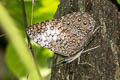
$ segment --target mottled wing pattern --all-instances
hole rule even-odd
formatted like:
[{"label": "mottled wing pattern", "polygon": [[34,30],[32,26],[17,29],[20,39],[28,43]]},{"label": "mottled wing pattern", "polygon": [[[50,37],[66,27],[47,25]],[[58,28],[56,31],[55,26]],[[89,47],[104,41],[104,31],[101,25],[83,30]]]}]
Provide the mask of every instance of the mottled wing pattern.
[{"label": "mottled wing pattern", "polygon": [[65,56],[71,56],[75,54],[82,49],[89,40],[88,39],[92,36],[94,29],[95,25],[95,21],[88,13],[80,12],[72,12],[74,13],[68,14],[64,16],[59,19],[56,19],[40,23],[34,24],[27,28],[27,33],[30,38],[35,42],[41,46],[49,49],[58,54]]}]

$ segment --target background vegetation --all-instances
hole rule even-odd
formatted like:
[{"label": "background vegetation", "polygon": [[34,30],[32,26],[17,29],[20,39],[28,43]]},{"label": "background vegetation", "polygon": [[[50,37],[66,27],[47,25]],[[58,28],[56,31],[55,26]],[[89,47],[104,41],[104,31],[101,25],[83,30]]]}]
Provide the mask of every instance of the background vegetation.
[{"label": "background vegetation", "polygon": [[[7,11],[5,14],[4,14],[2,7],[0,7],[0,80],[27,80],[27,77],[29,73],[28,71],[29,71],[33,68],[34,68],[31,61],[33,60],[28,58],[32,58],[28,54],[26,58],[25,54],[29,53],[29,50],[28,50],[28,46],[26,46],[27,42],[25,31],[23,16],[22,11],[21,0],[0,0],[0,5],[1,3],[3,7],[4,6]],[[59,2],[59,0],[34,0],[36,1],[35,4],[33,12],[34,12],[32,25],[33,24],[50,19],[53,19],[54,13],[56,12]],[[35,54],[35,56],[39,65],[40,72],[43,78],[47,80],[49,79],[51,68],[51,59],[53,55],[53,51],[52,53],[50,50],[43,48],[36,44],[32,42],[33,49]],[[27,15],[28,25],[32,24],[31,23],[32,4],[32,0],[24,0],[25,2],[26,11]],[[22,39],[23,40],[22,44],[25,43],[24,45],[21,45],[19,41],[21,40],[18,39]],[[117,1],[120,5],[120,0],[118,0]],[[6,17],[6,13],[10,14]],[[27,62],[27,60],[31,60]],[[16,33],[17,30],[18,33]],[[25,47],[25,52],[24,48]],[[13,26],[11,26],[12,24]],[[12,27],[14,26],[14,28]],[[23,50],[21,50],[22,48]],[[14,30],[15,28],[15,31]],[[17,41],[14,41],[15,40]],[[18,47],[15,47],[16,46]],[[21,53],[22,52],[24,53]]]},{"label": "background vegetation", "polygon": [[[6,9],[9,15],[8,17],[4,17],[4,20],[1,16],[0,19],[0,35],[3,34],[5,34],[5,36],[0,37],[0,80],[26,80],[29,73],[29,69],[31,69],[32,65],[32,63],[33,62],[29,61],[25,64],[26,62],[24,61],[30,60],[23,54],[25,54],[29,53],[30,52],[25,52],[23,48],[23,53],[19,53],[22,51],[21,49],[26,45],[20,45],[20,41],[19,43],[20,37],[19,39],[20,35],[22,40],[23,38],[23,43],[27,43],[25,31],[23,16],[22,11],[21,0],[12,0],[14,1],[6,0],[1,0],[0,2]],[[36,0],[33,12],[33,20],[32,24],[33,24],[43,21],[51,19],[53,19],[54,13],[56,12],[58,4],[59,4],[59,0]],[[50,50],[43,48],[38,45],[34,43],[32,43],[35,56],[39,65],[40,72],[43,78],[45,78],[48,80],[48,78],[50,74],[51,68],[50,69],[51,63],[51,59],[53,55],[53,51],[52,53]],[[30,25],[31,23],[32,4],[32,1],[30,0],[25,0],[26,13],[27,15],[28,25]],[[13,21],[13,26],[15,25],[16,28],[15,28],[18,32],[17,34],[15,30],[14,32],[14,28],[12,29],[12,23]],[[31,65],[30,65],[26,67],[27,64],[31,64]],[[16,48],[15,45],[19,47],[20,48]],[[2,17],[2,11],[0,14]],[[0,10],[2,10],[1,8],[0,6]],[[5,15],[4,12],[3,14]],[[11,20],[12,17],[12,22]],[[9,25],[10,23],[11,25]],[[3,25],[4,24],[6,25]],[[1,28],[2,27],[4,28]]]}]

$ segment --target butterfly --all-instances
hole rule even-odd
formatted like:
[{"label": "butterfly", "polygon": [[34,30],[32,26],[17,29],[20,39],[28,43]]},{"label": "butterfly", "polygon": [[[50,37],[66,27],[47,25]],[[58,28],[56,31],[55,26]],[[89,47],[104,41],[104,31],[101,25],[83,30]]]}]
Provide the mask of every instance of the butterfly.
[{"label": "butterfly", "polygon": [[31,40],[33,40],[33,41],[41,46],[49,49],[55,53],[61,55],[65,57],[70,57],[76,54],[82,49],[90,42],[90,38],[93,36],[95,28],[95,23],[96,23],[92,16],[90,15],[86,12],[75,12],[71,13],[61,17],[62,18],[56,19],[55,19],[39,23],[31,25],[31,26],[26,29],[27,31],[27,33]]}]

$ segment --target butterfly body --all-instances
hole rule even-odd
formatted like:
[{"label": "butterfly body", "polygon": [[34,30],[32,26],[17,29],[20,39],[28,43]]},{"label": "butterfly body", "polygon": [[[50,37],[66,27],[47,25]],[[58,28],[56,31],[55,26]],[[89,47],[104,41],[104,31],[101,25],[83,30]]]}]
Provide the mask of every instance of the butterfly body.
[{"label": "butterfly body", "polygon": [[56,19],[40,23],[34,24],[27,28],[27,33],[30,38],[31,39],[35,42],[41,46],[49,49],[58,54],[63,55],[61,56],[66,56],[68,57],[74,55],[87,45],[87,44],[89,41],[89,40],[93,35],[95,25],[95,21],[88,13],[80,12],[74,12],[70,14],[68,14],[64,16],[59,19]]}]

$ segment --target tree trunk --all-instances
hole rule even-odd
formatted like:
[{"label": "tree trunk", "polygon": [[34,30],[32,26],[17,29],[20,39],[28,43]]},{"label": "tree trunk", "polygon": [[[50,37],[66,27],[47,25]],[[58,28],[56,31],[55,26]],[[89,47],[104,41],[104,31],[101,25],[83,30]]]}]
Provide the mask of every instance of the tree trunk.
[{"label": "tree trunk", "polygon": [[64,15],[74,11],[83,11],[87,12],[93,16],[96,22],[96,26],[99,26],[100,28],[99,32],[96,35],[94,39],[90,43],[87,47],[86,50],[94,47],[100,45],[100,47],[96,49],[89,52],[85,53],[80,56],[80,64],[78,64],[78,60],[76,60],[69,64],[61,64],[56,66],[58,59],[59,61],[59,56],[55,55],[53,61],[53,65],[52,69],[51,80],[120,80],[120,23],[118,19],[118,9],[116,5],[115,6],[115,1],[105,0],[60,0],[60,2],[61,2],[55,15],[55,18],[58,18]]}]

